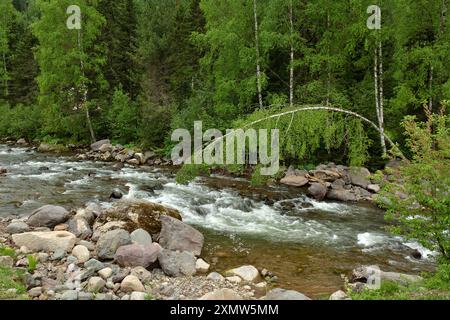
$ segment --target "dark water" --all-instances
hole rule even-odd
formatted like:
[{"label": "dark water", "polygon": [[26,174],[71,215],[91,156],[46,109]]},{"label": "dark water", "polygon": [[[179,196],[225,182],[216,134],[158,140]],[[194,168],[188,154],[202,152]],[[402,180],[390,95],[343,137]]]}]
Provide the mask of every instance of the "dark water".
[{"label": "dark water", "polygon": [[317,298],[331,293],[341,288],[343,284],[341,276],[360,264],[378,264],[383,270],[416,273],[433,269],[432,259],[415,260],[410,257],[411,248],[418,248],[424,255],[429,253],[415,243],[409,243],[384,231],[383,212],[369,204],[347,204],[332,202],[317,202],[306,197],[297,190],[277,186],[261,188],[251,187],[247,181],[220,177],[200,179],[186,186],[175,184],[173,172],[166,168],[135,168],[127,166],[117,171],[111,163],[80,162],[70,157],[59,157],[31,152],[24,148],[11,148],[0,144],[0,167],[7,169],[8,173],[0,178],[0,216],[26,216],[33,210],[45,204],[63,205],[68,209],[80,207],[88,202],[98,202],[105,207],[111,205],[108,198],[114,188],[122,189],[127,198],[141,198],[151,200],[180,210],[185,221],[201,230],[206,235],[204,258],[213,265],[214,269],[220,271],[246,264],[268,269],[278,277],[277,286],[295,289]]}]

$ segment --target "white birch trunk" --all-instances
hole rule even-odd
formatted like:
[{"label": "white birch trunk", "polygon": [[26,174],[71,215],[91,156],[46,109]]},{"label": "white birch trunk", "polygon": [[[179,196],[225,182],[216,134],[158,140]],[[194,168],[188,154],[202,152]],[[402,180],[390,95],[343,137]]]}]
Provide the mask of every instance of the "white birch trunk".
[{"label": "white birch trunk", "polygon": [[381,40],[380,39],[378,48],[379,60],[379,125],[381,132],[381,144],[384,156],[387,152],[385,139],[384,132],[384,92],[383,65],[382,44]]},{"label": "white birch trunk", "polygon": [[256,68],[257,84],[258,96],[259,106],[262,110],[263,107],[262,90],[261,68],[260,63],[260,58],[259,37],[259,28],[257,10],[257,0],[253,0],[254,13],[255,33],[256,58]]}]

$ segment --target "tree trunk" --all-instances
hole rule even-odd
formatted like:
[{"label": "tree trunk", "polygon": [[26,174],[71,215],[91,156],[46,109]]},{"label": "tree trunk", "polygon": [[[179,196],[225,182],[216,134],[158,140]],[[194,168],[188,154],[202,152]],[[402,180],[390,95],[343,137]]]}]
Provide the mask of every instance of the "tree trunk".
[{"label": "tree trunk", "polygon": [[262,90],[261,70],[260,61],[259,35],[259,27],[258,23],[257,6],[257,0],[253,0],[254,13],[255,33],[256,58],[256,68],[257,84],[258,96],[259,106],[262,110],[263,107]]},{"label": "tree trunk", "polygon": [[293,0],[291,0],[290,3],[290,32],[291,36],[290,47],[290,79],[289,88],[290,106],[293,107],[294,103],[294,52],[293,37],[294,33],[293,12]]},{"label": "tree trunk", "polygon": [[384,132],[384,89],[383,68],[383,64],[382,43],[380,39],[378,47],[379,61],[379,125],[381,132],[381,144],[384,156],[387,152],[385,139]]},{"label": "tree trunk", "polygon": [[[327,92],[326,105],[328,106],[330,105],[331,85],[331,75],[330,60],[329,62],[330,56],[330,44],[328,41],[327,46]],[[328,10],[327,15],[327,31],[329,31],[330,27],[330,14]]]},{"label": "tree trunk", "polygon": [[428,109],[431,114],[433,110],[433,94],[432,92],[433,86],[434,68],[431,64],[429,72],[428,84],[430,97],[429,96]]},{"label": "tree trunk", "polygon": [[[89,110],[87,103],[88,95],[88,89],[86,85],[82,83],[83,96],[82,100],[81,107],[85,109],[86,120],[91,139],[92,143],[96,142],[96,139],[91,120]],[[81,30],[78,30],[78,44],[80,55],[80,67],[83,78],[85,77],[84,69],[83,52],[81,40]]]}]

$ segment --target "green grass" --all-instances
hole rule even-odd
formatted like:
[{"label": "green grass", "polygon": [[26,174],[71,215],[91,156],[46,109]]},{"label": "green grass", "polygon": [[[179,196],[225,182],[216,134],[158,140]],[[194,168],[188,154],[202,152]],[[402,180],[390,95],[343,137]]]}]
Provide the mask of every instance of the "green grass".
[{"label": "green grass", "polygon": [[33,273],[34,272],[36,268],[38,263],[38,259],[34,256],[32,255],[28,255],[27,258],[28,262],[28,266],[27,269],[29,273]]},{"label": "green grass", "polygon": [[[0,300],[24,300],[28,299],[26,292],[26,288],[23,283],[22,278],[24,274],[23,270],[14,269],[6,267],[0,267]],[[8,289],[16,289],[16,293],[12,294],[13,293],[7,293]]]},{"label": "green grass", "polygon": [[9,256],[15,258],[16,254],[15,250],[9,247],[4,246],[0,246],[0,256]]}]

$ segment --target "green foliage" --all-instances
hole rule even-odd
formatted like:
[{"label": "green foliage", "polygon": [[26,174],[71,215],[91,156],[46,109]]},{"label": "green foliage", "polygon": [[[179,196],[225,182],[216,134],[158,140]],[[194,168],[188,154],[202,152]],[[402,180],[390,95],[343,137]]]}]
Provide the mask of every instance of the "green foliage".
[{"label": "green foliage", "polygon": [[177,173],[176,178],[177,183],[182,184],[187,184],[196,178],[202,175],[209,175],[210,171],[210,167],[206,165],[184,164],[181,168]]},{"label": "green foliage", "polygon": [[6,246],[0,246],[0,256],[9,256],[14,258],[17,255],[14,249],[11,248]]},{"label": "green foliage", "polygon": [[12,108],[7,105],[0,105],[0,114],[2,115],[0,118],[0,136],[11,137],[16,139],[25,138],[31,141],[36,138],[39,133],[41,125],[40,123],[41,115],[40,109],[36,106],[28,106],[18,105]]},{"label": "green foliage", "polygon": [[34,272],[36,268],[38,263],[38,259],[33,255],[28,255],[27,258],[28,264],[27,269],[29,273],[33,273]]},{"label": "green foliage", "polygon": [[[19,299],[21,300],[28,299],[26,295],[25,296],[26,291],[26,287],[22,280],[24,273],[22,270],[18,270],[10,268],[0,266],[0,300],[12,300]],[[7,289],[16,289],[16,294],[7,293]]]},{"label": "green foliage", "polygon": [[450,178],[449,174],[450,160],[449,116],[428,114],[428,121],[419,123],[413,116],[406,117],[403,125],[406,131],[407,139],[413,158],[411,162],[400,168],[399,177],[401,184],[397,181],[387,183],[380,198],[388,199],[389,201],[379,201],[388,210],[386,218],[397,223],[390,228],[394,233],[403,235],[409,238],[417,239],[422,245],[432,250],[438,250],[446,260],[450,260],[450,236],[448,232],[450,228],[450,199],[448,195],[450,188]]},{"label": "green foliage", "polygon": [[111,138],[119,143],[124,144],[131,142],[136,141],[137,136],[138,110],[135,103],[120,89],[116,89],[113,96],[111,106],[108,111],[107,116],[111,132]]}]

